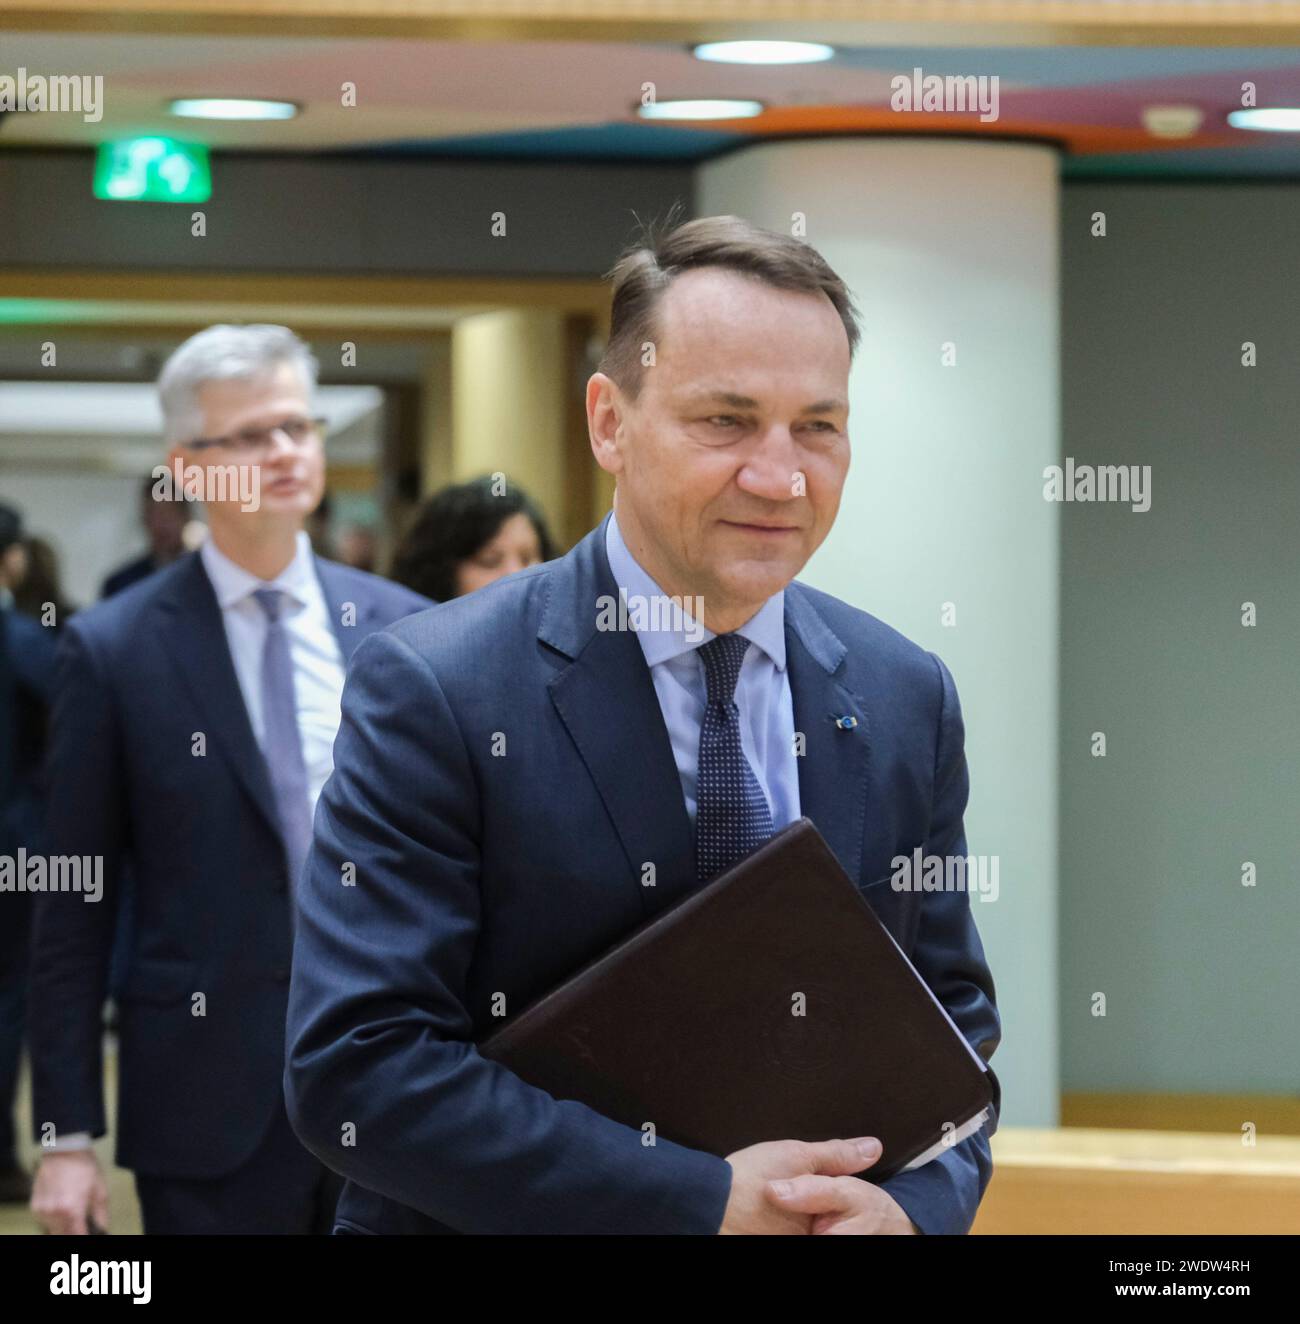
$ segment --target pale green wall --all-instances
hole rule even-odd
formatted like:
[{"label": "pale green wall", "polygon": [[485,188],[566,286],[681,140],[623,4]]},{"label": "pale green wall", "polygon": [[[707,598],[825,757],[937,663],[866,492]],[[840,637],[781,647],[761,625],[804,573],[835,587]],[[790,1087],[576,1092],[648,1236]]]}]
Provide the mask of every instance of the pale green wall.
[{"label": "pale green wall", "polygon": [[[1077,1090],[1296,1091],[1300,980],[1300,468],[1300,185],[1073,184],[1065,187],[1063,205],[1063,440],[1076,461],[1152,465],[1153,501],[1147,514],[1096,504],[1062,506],[1061,1013],[1063,1088]],[[1088,738],[1097,729],[1108,733],[1108,756],[1091,758]],[[1243,629],[1239,606],[1248,599],[1258,605],[1259,625]],[[1258,886],[1243,889],[1239,871],[1245,859],[1259,867]],[[1259,367],[1239,366],[1245,340],[1258,343]],[[1089,237],[1090,216],[1105,211],[1108,238]],[[1089,1014],[1094,991],[1107,995],[1106,1018]]]}]

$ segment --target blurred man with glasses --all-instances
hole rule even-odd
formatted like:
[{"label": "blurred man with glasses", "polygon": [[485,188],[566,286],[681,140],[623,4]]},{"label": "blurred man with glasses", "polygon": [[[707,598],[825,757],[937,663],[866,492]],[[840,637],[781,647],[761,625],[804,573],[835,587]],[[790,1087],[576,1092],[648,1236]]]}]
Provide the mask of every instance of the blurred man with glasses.
[{"label": "blurred man with glasses", "polygon": [[168,443],[167,470],[196,477],[211,533],[201,548],[71,621],[60,652],[50,744],[48,837],[52,854],[102,859],[103,898],[52,892],[37,897],[31,992],[34,1132],[42,1154],[32,1198],[33,1213],[48,1232],[79,1233],[108,1228],[107,1185],[90,1143],[105,1132],[101,1019],[120,871],[129,862],[135,885],[134,931],[120,998],[117,1162],[134,1172],[146,1232],[328,1232],[339,1183],[297,1140],[287,1123],[281,1085],[295,889],[307,849],[316,799],[329,773],[346,663],[360,640],[429,602],[402,587],[314,556],[302,525],[323,497],[325,477],[321,422],[312,409],[317,365],[306,346],[283,326],[213,326],[179,346],[157,381]]}]

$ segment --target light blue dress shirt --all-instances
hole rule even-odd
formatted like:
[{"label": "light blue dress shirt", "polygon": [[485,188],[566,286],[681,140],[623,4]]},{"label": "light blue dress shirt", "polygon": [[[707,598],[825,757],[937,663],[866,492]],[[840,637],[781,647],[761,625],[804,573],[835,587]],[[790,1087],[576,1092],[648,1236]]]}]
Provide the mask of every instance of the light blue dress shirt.
[{"label": "light blue dress shirt", "polygon": [[305,531],[297,531],[295,560],[273,581],[263,581],[223,555],[209,536],[198,551],[220,608],[229,649],[254,735],[260,747],[264,740],[261,677],[262,656],[268,629],[267,618],[252,595],[258,588],[278,587],[291,600],[283,619],[289,641],[299,731],[307,773],[311,811],[333,767],[333,746],[341,721],[341,700],[346,668],[315,565],[310,540]]},{"label": "light blue dress shirt", "polygon": [[[786,664],[784,620],[784,591],[770,597],[753,617],[735,632],[751,640],[738,679],[735,698],[739,711],[742,749],[769,804],[774,828],[779,830],[800,816],[797,758],[794,751],[793,703]],[[650,612],[647,627],[636,629],[664,718],[690,819],[695,821],[699,744],[707,696],[704,668],[695,651],[716,635],[697,621],[673,621],[674,612]],[[629,551],[612,512],[605,529],[605,546],[613,577],[628,599],[662,600],[667,596]]]}]

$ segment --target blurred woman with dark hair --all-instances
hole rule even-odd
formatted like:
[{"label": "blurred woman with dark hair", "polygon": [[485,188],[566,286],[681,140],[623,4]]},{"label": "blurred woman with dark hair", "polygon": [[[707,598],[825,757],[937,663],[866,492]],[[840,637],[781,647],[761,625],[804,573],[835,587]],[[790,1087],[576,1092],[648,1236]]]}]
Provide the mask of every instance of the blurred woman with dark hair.
[{"label": "blurred woman with dark hair", "polygon": [[44,623],[47,604],[52,604],[55,618],[47,623],[57,630],[76,609],[63,595],[58,557],[51,543],[43,537],[29,536],[26,540],[28,559],[27,575],[19,587],[14,590],[15,607]]},{"label": "blurred woman with dark hair", "polygon": [[493,477],[484,477],[444,488],[428,499],[397,550],[390,578],[438,602],[464,595],[512,572],[552,558],[556,551],[541,510],[514,484],[498,494]]}]

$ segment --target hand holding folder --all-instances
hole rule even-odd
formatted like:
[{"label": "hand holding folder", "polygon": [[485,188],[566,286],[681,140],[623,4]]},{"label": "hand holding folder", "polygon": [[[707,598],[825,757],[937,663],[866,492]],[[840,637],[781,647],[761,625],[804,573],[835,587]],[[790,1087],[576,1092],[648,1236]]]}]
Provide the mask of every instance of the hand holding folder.
[{"label": "hand holding folder", "polygon": [[800,818],[728,870],[639,929],[479,1043],[479,1051],[559,1099],[574,1099],[619,1122],[722,1157],[761,1141],[875,1136],[883,1143],[883,1157],[862,1176],[875,1183],[926,1161],[979,1128],[993,1100],[986,1067],[854,885],[812,823]]}]

